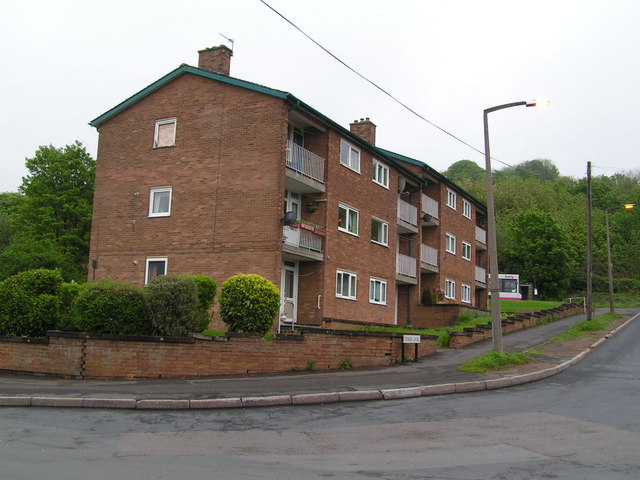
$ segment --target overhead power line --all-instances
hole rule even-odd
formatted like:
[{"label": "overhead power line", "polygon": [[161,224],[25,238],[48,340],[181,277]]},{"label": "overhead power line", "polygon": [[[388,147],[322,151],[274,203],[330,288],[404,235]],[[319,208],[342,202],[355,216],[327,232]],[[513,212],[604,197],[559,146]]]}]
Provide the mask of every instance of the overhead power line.
[{"label": "overhead power line", "polygon": [[[279,16],[326,53],[349,70],[383,93],[397,103],[417,117],[452,138],[478,153],[484,156],[484,151],[479,149],[442,127],[431,121],[403,102],[386,90],[356,70],[325,47],[309,35],[285,16],[270,5],[264,0],[260,0],[263,4]],[[490,158],[508,167],[515,168],[511,165],[493,157]]]}]

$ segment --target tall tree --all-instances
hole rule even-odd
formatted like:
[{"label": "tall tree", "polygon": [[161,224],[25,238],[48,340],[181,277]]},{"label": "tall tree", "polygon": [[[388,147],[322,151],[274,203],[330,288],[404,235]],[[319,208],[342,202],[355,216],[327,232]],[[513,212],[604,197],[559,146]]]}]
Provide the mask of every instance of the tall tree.
[{"label": "tall tree", "polygon": [[549,213],[536,211],[528,211],[517,216],[509,232],[511,237],[510,248],[506,255],[513,271],[521,273],[523,281],[535,283],[540,293],[543,298],[560,298],[565,295],[570,284],[571,266],[572,259],[571,252],[571,246],[561,229]]},{"label": "tall tree", "polygon": [[[3,261],[11,263],[11,258],[15,259],[14,268],[21,268],[26,253],[38,251],[36,258],[41,258],[49,264],[60,259],[62,254],[65,265],[59,265],[67,275],[67,279],[85,280],[86,276],[86,266],[88,257],[95,170],[95,161],[87,152],[80,142],[60,148],[49,146],[41,146],[35,153],[35,157],[26,159],[26,166],[29,173],[23,180],[19,190],[23,195],[16,212],[12,216],[12,223],[17,232],[10,248],[4,250]],[[41,250],[50,246],[51,254],[47,254]],[[41,246],[35,246],[39,242]]]},{"label": "tall tree", "polygon": [[473,161],[464,159],[453,163],[443,174],[452,181],[458,183],[465,179],[478,180],[483,180],[485,177],[485,169],[481,167]]}]

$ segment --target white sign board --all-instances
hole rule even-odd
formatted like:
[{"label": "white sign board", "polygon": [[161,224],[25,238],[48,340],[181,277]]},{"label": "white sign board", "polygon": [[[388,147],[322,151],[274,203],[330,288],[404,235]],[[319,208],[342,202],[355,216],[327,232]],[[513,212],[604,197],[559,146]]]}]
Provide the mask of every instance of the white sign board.
[{"label": "white sign board", "polygon": [[403,335],[403,343],[406,344],[419,344],[421,339],[420,335]]}]

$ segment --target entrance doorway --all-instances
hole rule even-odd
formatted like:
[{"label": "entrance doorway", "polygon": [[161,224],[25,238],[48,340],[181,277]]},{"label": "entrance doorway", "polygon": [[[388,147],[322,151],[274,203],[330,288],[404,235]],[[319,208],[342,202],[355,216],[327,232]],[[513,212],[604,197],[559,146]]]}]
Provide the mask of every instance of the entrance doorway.
[{"label": "entrance doorway", "polygon": [[281,285],[281,321],[284,323],[293,325],[297,319],[297,305],[298,293],[299,271],[299,266],[298,262],[288,261],[283,262]]}]

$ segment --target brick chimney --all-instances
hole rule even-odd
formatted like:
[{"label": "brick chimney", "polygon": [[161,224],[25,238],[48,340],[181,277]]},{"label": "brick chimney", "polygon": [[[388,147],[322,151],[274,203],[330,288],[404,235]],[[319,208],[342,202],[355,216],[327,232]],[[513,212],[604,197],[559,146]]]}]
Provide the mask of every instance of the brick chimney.
[{"label": "brick chimney", "polygon": [[364,140],[371,144],[375,145],[376,130],[376,126],[368,117],[365,119],[356,120],[350,124],[350,131]]},{"label": "brick chimney", "polygon": [[222,75],[226,76],[230,76],[230,64],[233,53],[231,49],[224,45],[205,49],[198,51],[199,55],[198,68]]}]

